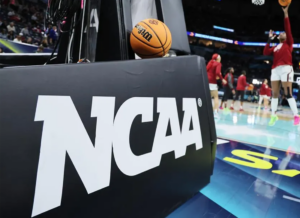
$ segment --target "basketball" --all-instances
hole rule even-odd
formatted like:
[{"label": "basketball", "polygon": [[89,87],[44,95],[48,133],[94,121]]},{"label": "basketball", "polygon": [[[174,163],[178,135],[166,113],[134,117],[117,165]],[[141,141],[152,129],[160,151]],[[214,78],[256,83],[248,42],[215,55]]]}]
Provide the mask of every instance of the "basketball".
[{"label": "basketball", "polygon": [[132,31],[130,38],[130,43],[133,50],[139,57],[144,58],[153,58],[162,57],[166,55],[171,47],[172,42],[172,38],[171,33],[168,27],[162,22],[158,20],[154,19],[146,19],[136,24]]},{"label": "basketball", "polygon": [[284,7],[290,4],[292,0],[279,0],[279,4]]}]

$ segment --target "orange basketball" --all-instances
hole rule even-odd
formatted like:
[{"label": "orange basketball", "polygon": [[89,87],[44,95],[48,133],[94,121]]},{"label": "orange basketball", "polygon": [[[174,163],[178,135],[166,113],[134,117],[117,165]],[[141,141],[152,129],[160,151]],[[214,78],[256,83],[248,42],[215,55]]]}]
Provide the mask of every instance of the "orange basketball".
[{"label": "orange basketball", "polygon": [[279,0],[279,4],[284,7],[290,4],[292,0]]},{"label": "orange basketball", "polygon": [[168,27],[162,22],[158,20],[154,19],[147,19],[138,23],[133,29],[131,34],[130,39],[131,46],[133,50],[139,57],[144,58],[151,58],[162,57],[166,55],[171,47],[172,42],[172,38],[171,33]]}]

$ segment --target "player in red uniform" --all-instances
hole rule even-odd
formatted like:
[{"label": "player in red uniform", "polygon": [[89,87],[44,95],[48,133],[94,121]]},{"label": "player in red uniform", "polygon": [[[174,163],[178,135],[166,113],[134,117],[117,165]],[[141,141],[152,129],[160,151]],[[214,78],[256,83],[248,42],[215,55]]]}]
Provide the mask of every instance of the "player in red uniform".
[{"label": "player in red uniform", "polygon": [[292,84],[294,76],[292,57],[293,45],[294,41],[292,35],[289,18],[288,11],[290,5],[286,6],[288,7],[283,8],[284,16],[284,20],[285,32],[280,33],[278,38],[280,42],[276,47],[270,47],[270,43],[277,35],[274,35],[272,30],[270,30],[268,43],[266,45],[264,49],[264,55],[273,55],[274,59],[272,69],[271,79],[272,85],[273,97],[271,103],[272,115],[269,124],[271,126],[275,125],[275,124],[278,119],[276,113],[278,105],[278,99],[280,91],[281,83],[284,89],[284,93],[289,103],[291,109],[294,115],[294,125],[299,125],[300,121],[300,116],[299,118],[296,102],[292,95]]},{"label": "player in red uniform", "polygon": [[260,89],[259,107],[260,109],[263,100],[264,100],[264,104],[265,110],[267,110],[269,103],[269,101],[270,97],[269,97],[271,92],[269,90],[268,81],[269,80],[265,79]]},{"label": "player in red uniform", "polygon": [[219,102],[218,93],[218,89],[217,80],[222,80],[225,85],[226,81],[223,78],[221,71],[222,64],[220,63],[221,61],[221,56],[218,54],[214,54],[212,57],[212,58],[207,65],[207,72],[208,76],[209,84],[211,95],[212,98],[214,98],[214,106],[213,106],[215,118],[216,117],[218,116],[218,108]]},{"label": "player in red uniform", "polygon": [[225,73],[226,73],[224,80],[225,79],[227,83],[228,84],[224,85],[224,93],[221,104],[220,109],[223,110],[223,104],[225,104],[225,109],[227,109],[227,101],[229,98],[231,94],[235,95],[235,90],[233,85],[234,81],[233,72],[234,74],[234,69],[235,68],[231,67],[227,69]]},{"label": "player in red uniform", "polygon": [[243,105],[245,90],[248,85],[249,87],[249,85],[246,81],[246,71],[242,71],[242,73],[239,77],[237,83],[236,91],[236,95],[234,100],[232,104],[230,109],[233,110],[234,110],[234,106],[235,100],[236,102],[239,98],[240,95],[240,100],[241,104],[240,107],[240,111],[244,111],[243,109]]},{"label": "player in red uniform", "polygon": [[269,99],[271,98],[272,94],[272,89],[270,87],[267,89],[266,96],[267,94],[268,104],[266,105],[269,105]]}]

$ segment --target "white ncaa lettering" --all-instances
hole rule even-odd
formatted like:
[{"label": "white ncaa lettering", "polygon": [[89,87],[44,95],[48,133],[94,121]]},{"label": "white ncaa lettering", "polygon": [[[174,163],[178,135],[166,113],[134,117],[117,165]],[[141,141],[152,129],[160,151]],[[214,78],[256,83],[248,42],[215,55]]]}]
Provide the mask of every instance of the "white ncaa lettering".
[{"label": "white ncaa lettering", "polygon": [[[142,115],[142,122],[153,122],[153,98],[133,98],[129,99],[122,104],[114,119],[115,101],[115,97],[93,97],[92,104],[91,117],[97,117],[95,145],[94,147],[74,105],[69,96],[39,96],[36,110],[35,121],[44,121],[41,144],[35,192],[32,216],[33,217],[61,205],[66,152],[68,154],[88,194],[102,189],[110,185],[110,180],[112,151],[118,167],[125,175],[134,176],[159,166],[163,154],[173,151],[175,152],[175,159],[184,156],[188,145],[195,144],[197,150],[203,148],[202,139],[196,99],[192,98],[183,98],[183,105],[184,116],[181,132],[180,127],[175,98],[157,98],[157,112],[160,113],[154,140],[152,151],[148,153],[138,156],[132,153],[130,146],[129,137],[132,123],[136,116]],[[171,127],[172,135],[166,137],[166,132],[169,121]],[[193,125],[193,130],[189,130],[191,121]]]}]

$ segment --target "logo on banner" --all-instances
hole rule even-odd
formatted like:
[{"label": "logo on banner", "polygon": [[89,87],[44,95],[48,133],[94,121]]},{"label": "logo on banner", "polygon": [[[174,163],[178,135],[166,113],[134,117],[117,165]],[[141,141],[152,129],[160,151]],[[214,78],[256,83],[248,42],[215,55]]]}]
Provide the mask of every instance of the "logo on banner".
[{"label": "logo on banner", "polygon": [[300,85],[300,77],[297,77],[297,84]]},{"label": "logo on banner", "polygon": [[138,34],[142,35],[144,39],[146,39],[149,43],[152,38],[153,37],[152,34],[149,33],[145,28],[140,25],[139,25],[134,26],[138,29]]},{"label": "logo on banner", "polygon": [[[92,27],[96,28],[96,31],[98,34],[99,22],[97,9],[93,9],[91,10],[90,21],[90,28]],[[87,27],[85,27],[84,33],[86,33]]]},{"label": "logo on banner", "polygon": [[[199,99],[191,98],[183,98],[180,110],[184,111],[183,121],[180,126],[176,98],[157,98],[157,106],[154,112],[154,97],[138,97],[130,98],[122,104],[115,116],[115,97],[92,97],[91,117],[97,119],[96,128],[95,144],[93,145],[70,96],[39,96],[35,117],[35,121],[43,121],[43,128],[33,206],[32,217],[38,215],[61,205],[66,154],[68,154],[88,194],[98,191],[110,185],[112,153],[120,171],[127,176],[135,176],[159,166],[163,154],[174,152],[176,159],[185,156],[187,146],[195,144],[197,151],[203,147],[198,108]],[[137,116],[141,116],[142,123],[153,122],[153,115],[156,111],[159,115],[151,152],[137,156],[132,152],[129,138],[133,122]],[[169,125],[171,129],[171,135],[165,136]],[[193,128],[189,129],[192,123]]]}]

